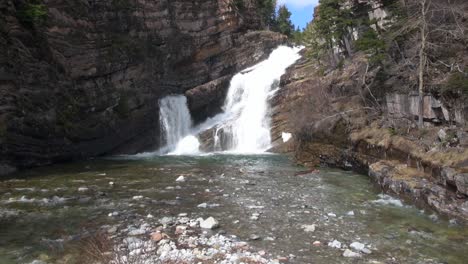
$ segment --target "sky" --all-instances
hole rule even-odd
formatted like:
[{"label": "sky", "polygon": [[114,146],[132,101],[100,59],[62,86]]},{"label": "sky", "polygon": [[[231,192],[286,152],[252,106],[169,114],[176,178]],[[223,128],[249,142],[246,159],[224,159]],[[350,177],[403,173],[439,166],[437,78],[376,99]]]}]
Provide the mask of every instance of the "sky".
[{"label": "sky", "polygon": [[285,4],[292,13],[291,19],[295,26],[299,26],[301,29],[305,27],[307,23],[311,21],[313,16],[313,11],[319,0],[278,0],[278,4]]}]

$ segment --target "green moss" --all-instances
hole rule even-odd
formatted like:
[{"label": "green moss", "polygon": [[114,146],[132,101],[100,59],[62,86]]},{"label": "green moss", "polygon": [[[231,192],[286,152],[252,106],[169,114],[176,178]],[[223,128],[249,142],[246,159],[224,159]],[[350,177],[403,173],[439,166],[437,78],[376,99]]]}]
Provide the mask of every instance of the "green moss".
[{"label": "green moss", "polygon": [[468,74],[464,73],[460,73],[458,72],[456,73],[452,73],[448,79],[447,83],[443,89],[444,92],[451,92],[455,93],[460,92],[468,94]]},{"label": "green moss", "polygon": [[41,1],[37,0],[29,0],[27,3],[19,7],[18,10],[17,16],[21,23],[22,23],[27,26],[32,27],[35,25],[41,25],[45,23],[47,19],[48,14],[47,12],[47,8]]}]

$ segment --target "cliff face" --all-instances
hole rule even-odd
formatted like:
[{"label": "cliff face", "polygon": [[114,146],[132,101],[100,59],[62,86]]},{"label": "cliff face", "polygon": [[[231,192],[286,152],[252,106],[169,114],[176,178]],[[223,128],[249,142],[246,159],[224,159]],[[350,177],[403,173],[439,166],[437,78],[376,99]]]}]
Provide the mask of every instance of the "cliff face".
[{"label": "cliff face", "polygon": [[[290,68],[281,81],[281,90],[273,100],[272,136],[275,140],[273,151],[294,153],[296,160],[301,164],[312,167],[321,165],[353,170],[368,174],[382,189],[410,199],[415,203],[452,217],[468,221],[468,82],[466,70],[468,65],[466,45],[467,14],[468,6],[465,1],[433,1],[432,12],[443,10],[459,10],[458,15],[454,13],[449,17],[444,17],[442,13],[432,17],[438,21],[426,19],[431,28],[429,36],[431,45],[443,40],[440,51],[432,48],[424,50],[423,40],[418,38],[419,28],[415,27],[416,34],[402,34],[400,30],[407,27],[408,21],[401,11],[413,14],[419,12],[420,1],[405,1],[405,6],[393,1],[348,1],[338,7],[329,4],[322,13],[323,4],[316,9],[315,20],[308,29],[305,42],[309,46],[303,52],[307,56]],[[361,18],[355,20],[357,27],[349,32],[348,25],[342,25],[341,41],[332,40],[324,46],[328,34],[335,32],[339,24],[327,23],[333,20],[340,21],[339,10],[347,10]],[[437,35],[441,28],[451,28],[454,37]],[[292,133],[293,139],[284,144],[282,133]],[[360,19],[372,21],[371,27],[359,23]],[[441,65],[432,64],[427,61],[438,61]],[[401,36],[398,40],[391,35]],[[422,125],[416,124],[420,118]]]},{"label": "cliff face", "polygon": [[[412,94],[397,93],[385,85],[386,81],[378,79],[378,69],[369,72],[364,54],[357,54],[345,62],[342,69],[336,69],[324,74],[318,68],[314,61],[304,58],[289,69],[281,81],[281,89],[273,100],[272,136],[275,140],[274,151],[294,153],[296,160],[301,164],[312,167],[321,165],[353,170],[368,174],[383,190],[400,195],[423,207],[432,209],[450,217],[468,221],[468,126],[467,103],[462,97],[449,103],[440,101],[431,94],[425,96],[424,111],[425,129],[419,130],[415,125],[418,112],[411,110],[419,107]],[[293,134],[293,139],[284,144],[281,137],[283,132]],[[387,76],[390,80],[396,76]]]},{"label": "cliff face", "polygon": [[[46,0],[42,4],[34,5],[28,0],[7,0],[0,3],[0,172],[8,172],[18,167],[26,167],[73,159],[112,153],[132,153],[156,148],[159,144],[158,99],[165,95],[173,93],[183,93],[195,87],[194,97],[189,96],[191,107],[198,119],[203,119],[213,111],[208,105],[214,102],[211,94],[222,94],[227,84],[223,81],[234,73],[259,61],[273,48],[286,40],[280,35],[269,32],[257,31],[261,26],[252,1],[246,0],[241,13],[231,5],[231,1],[219,0],[163,0],[159,1],[137,0],[88,1]],[[207,91],[199,87],[211,82],[211,88]]]}]

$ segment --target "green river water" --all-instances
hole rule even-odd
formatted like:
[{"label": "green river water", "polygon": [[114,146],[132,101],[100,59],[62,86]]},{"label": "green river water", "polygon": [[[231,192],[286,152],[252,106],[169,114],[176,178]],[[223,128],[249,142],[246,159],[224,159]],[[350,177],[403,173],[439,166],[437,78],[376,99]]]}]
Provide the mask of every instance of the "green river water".
[{"label": "green river water", "polygon": [[[36,259],[41,259],[46,263],[81,263],[80,240],[102,227],[129,222],[133,219],[151,214],[155,219],[185,213],[195,218],[212,216],[219,220],[223,232],[235,235],[246,242],[253,234],[261,239],[248,242],[257,250],[264,250],[271,257],[288,256],[291,263],[468,263],[468,229],[426,212],[391,197],[382,195],[367,176],[339,170],[325,169],[315,174],[296,175],[305,169],[297,166],[287,157],[279,155],[258,155],[254,156],[228,155],[208,155],[196,157],[153,156],[92,160],[84,162],[47,167],[22,172],[0,182],[0,263],[30,263]],[[371,246],[372,253],[357,259],[344,258],[341,250],[326,246],[333,239],[347,245],[357,241]],[[305,232],[303,225],[316,225],[315,232]],[[179,183],[174,180],[183,174],[187,181]],[[196,207],[203,202],[214,206],[206,208]],[[257,220],[250,218],[255,213],[260,214]],[[321,246],[311,245],[315,241],[321,241]]]}]

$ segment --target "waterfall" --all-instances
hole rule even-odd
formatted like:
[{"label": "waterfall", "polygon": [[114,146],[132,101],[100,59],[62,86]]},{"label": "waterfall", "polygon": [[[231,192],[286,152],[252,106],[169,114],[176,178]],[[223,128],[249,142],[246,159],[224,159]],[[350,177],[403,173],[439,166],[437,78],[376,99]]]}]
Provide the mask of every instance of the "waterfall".
[{"label": "waterfall", "polygon": [[160,122],[162,130],[162,138],[161,142],[165,142],[165,146],[161,152],[174,152],[177,154],[184,154],[186,150],[179,148],[180,143],[182,143],[182,148],[196,148],[198,151],[198,145],[192,141],[184,138],[190,135],[192,126],[192,121],[190,113],[187,106],[187,100],[185,96],[177,95],[173,95],[162,98],[159,102],[160,110]]},{"label": "waterfall", "polygon": [[268,59],[235,75],[231,81],[225,102],[221,113],[195,128],[191,128],[192,123],[187,106],[187,99],[183,96],[169,96],[160,101],[160,114],[161,124],[164,129],[167,144],[170,154],[180,155],[198,153],[200,143],[196,136],[206,131],[212,131],[214,144],[212,151],[225,151],[237,153],[260,153],[269,149],[271,144],[270,127],[269,101],[279,88],[279,80],[289,66],[300,58],[299,52],[301,48],[293,48],[281,46],[272,52]]},{"label": "waterfall", "polygon": [[223,133],[225,140],[224,145],[228,146],[228,151],[243,153],[254,153],[263,152],[270,148],[271,141],[270,134],[270,129],[269,100],[279,88],[279,81],[281,77],[285,72],[286,68],[300,58],[299,52],[300,48],[293,48],[282,46],[272,52],[268,59],[254,66],[235,75],[231,81],[225,104],[223,108],[227,118],[221,129],[218,129],[217,133]]}]

